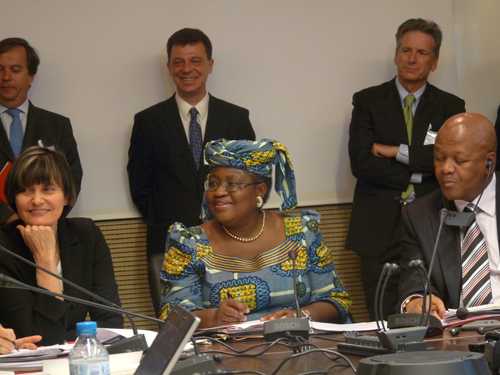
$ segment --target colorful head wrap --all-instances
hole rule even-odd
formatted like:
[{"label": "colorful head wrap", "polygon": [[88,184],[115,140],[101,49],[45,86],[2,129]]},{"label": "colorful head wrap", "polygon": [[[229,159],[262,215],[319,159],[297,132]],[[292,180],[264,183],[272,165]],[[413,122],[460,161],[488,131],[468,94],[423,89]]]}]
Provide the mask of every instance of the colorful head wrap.
[{"label": "colorful head wrap", "polygon": [[[286,147],[282,144],[276,141],[268,139],[263,139],[259,141],[239,140],[232,140],[219,139],[210,142],[206,144],[204,152],[205,158],[205,163],[211,167],[215,167],[220,166],[241,169],[250,173],[268,178],[272,178],[273,165],[275,168],[275,190],[281,198],[281,210],[291,209],[297,205],[297,201],[295,177],[291,160]],[[203,210],[207,207],[204,205]]]}]

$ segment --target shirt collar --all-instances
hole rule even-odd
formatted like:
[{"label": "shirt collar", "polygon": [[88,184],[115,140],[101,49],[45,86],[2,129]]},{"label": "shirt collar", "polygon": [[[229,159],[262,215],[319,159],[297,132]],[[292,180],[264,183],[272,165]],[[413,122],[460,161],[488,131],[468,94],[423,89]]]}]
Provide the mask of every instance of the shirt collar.
[{"label": "shirt collar", "polygon": [[403,101],[406,96],[411,94],[416,98],[415,103],[418,103],[425,90],[427,86],[426,82],[423,86],[413,93],[408,92],[403,86],[400,82],[398,77],[396,77],[395,82],[401,101]]},{"label": "shirt collar", "polygon": [[[21,112],[25,114],[28,112],[29,106],[29,101],[27,98],[21,105],[17,107]],[[6,112],[9,108],[4,106],[5,105],[0,104],[0,113],[2,113]]]},{"label": "shirt collar", "polygon": [[[489,183],[485,189],[480,201],[479,202],[478,207],[480,211],[485,213],[489,216],[496,216],[496,177],[494,173]],[[458,210],[462,212],[466,206],[470,203],[476,204],[480,196],[478,196],[471,202],[460,200],[455,200],[455,204]]]},{"label": "shirt collar", "polygon": [[196,108],[199,114],[200,118],[204,118],[207,116],[208,112],[209,95],[207,91],[205,96],[194,106],[183,99],[181,96],[176,93],[175,98],[179,111],[182,120],[189,122],[190,118],[190,111],[192,107]]}]

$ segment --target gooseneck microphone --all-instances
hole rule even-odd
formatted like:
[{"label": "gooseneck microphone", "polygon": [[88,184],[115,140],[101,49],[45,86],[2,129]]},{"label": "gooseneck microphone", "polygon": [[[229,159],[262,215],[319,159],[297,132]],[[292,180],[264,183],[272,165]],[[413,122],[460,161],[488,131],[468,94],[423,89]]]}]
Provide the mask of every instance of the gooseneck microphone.
[{"label": "gooseneck microphone", "polygon": [[439,242],[441,235],[442,229],[449,212],[445,207],[440,210],[440,215],[438,231],[436,235],[436,239],[435,239],[431,257],[428,268],[426,282],[424,290],[424,302],[429,296],[429,304],[427,307],[427,311],[426,316],[423,324],[428,326],[431,312],[432,302],[430,299],[431,296],[430,285],[431,274],[433,269],[434,263],[436,256]]},{"label": "gooseneck microphone", "polygon": [[292,262],[292,277],[294,297],[296,317],[292,318],[286,318],[276,319],[264,322],[264,327],[263,325],[265,339],[269,341],[273,341],[281,337],[285,337],[297,339],[299,337],[305,339],[309,337],[310,326],[309,319],[303,316],[300,306],[298,294],[296,262],[297,254],[296,250],[294,248],[287,254]]},{"label": "gooseneck microphone", "polygon": [[93,300],[98,301],[105,305],[114,307],[123,311],[122,313],[128,320],[132,329],[134,337],[124,339],[116,343],[117,347],[119,343],[121,350],[127,351],[128,346],[136,348],[143,346],[143,350],[147,349],[147,344],[144,335],[138,333],[137,327],[131,316],[127,311],[122,309],[119,305],[85,288],[39,265],[8,249],[0,243],[0,251],[5,253],[34,268],[48,274],[53,277],[61,281],[65,284],[92,298]]},{"label": "gooseneck microphone", "polygon": [[[62,293],[56,293],[43,288],[35,287],[29,284],[20,281],[4,274],[0,272],[0,287],[7,288],[15,288],[28,290],[36,293],[50,296],[55,298],[58,297],[71,302],[100,309],[122,315],[127,315],[140,318],[162,324],[166,323],[159,319],[138,313],[132,312],[119,307],[115,307],[67,295]],[[133,337],[122,340],[109,346],[107,351],[111,354],[114,354],[122,352],[139,351],[143,351],[147,349],[147,344],[143,335],[136,335]]]},{"label": "gooseneck microphone", "polygon": [[295,250],[291,250],[288,255],[289,255],[289,257],[292,261],[292,275],[293,283],[294,299],[296,310],[296,316],[297,318],[301,318],[303,314],[302,315],[302,311],[300,307],[298,293],[297,275],[296,264],[297,253]]}]

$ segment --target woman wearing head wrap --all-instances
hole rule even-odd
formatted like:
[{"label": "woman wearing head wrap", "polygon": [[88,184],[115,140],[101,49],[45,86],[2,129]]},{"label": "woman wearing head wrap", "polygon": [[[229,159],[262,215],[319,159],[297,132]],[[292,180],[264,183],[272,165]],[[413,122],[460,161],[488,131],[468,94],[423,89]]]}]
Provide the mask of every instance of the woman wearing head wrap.
[{"label": "woman wearing head wrap", "polygon": [[[170,227],[161,277],[167,284],[163,298],[162,318],[166,318],[172,305],[180,304],[201,318],[201,327],[209,327],[255,319],[271,319],[294,316],[293,272],[298,276],[298,294],[301,307],[316,321],[331,321],[344,322],[348,317],[349,298],[336,274],[331,251],[324,244],[318,228],[319,215],[313,211],[302,211],[299,215],[282,212],[296,206],[295,179],[290,158],[284,145],[272,140],[264,139],[260,141],[246,141],[220,140],[209,142],[205,149],[205,162],[211,167],[205,183],[205,194],[203,208],[204,224],[188,228],[177,222]],[[273,166],[275,171],[275,189],[281,199],[281,212],[264,211],[262,207],[269,195],[272,184]]]}]

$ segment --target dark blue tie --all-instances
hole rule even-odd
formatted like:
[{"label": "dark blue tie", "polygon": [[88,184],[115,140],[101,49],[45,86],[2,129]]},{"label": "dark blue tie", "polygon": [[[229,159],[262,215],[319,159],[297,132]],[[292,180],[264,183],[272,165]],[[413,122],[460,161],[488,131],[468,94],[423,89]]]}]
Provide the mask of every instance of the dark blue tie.
[{"label": "dark blue tie", "polygon": [[196,108],[192,107],[189,112],[191,116],[189,128],[189,141],[191,149],[196,166],[197,170],[199,168],[200,161],[202,149],[202,136],[201,127],[197,119],[198,112]]},{"label": "dark blue tie", "polygon": [[10,115],[12,119],[10,126],[10,132],[9,136],[10,140],[10,144],[13,151],[15,157],[19,156],[22,147],[23,137],[23,130],[20,115],[21,111],[17,108],[12,108],[5,111]]}]

